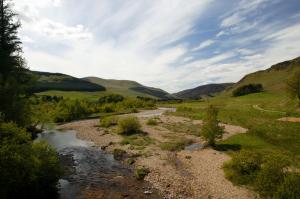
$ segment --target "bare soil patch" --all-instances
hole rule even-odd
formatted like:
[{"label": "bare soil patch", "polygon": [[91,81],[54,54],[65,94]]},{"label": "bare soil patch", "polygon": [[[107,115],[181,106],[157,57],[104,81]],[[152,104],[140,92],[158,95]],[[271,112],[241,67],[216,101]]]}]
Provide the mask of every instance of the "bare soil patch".
[{"label": "bare soil patch", "polygon": [[300,118],[294,117],[282,117],[284,118],[279,118],[278,121],[289,122],[300,122]]}]

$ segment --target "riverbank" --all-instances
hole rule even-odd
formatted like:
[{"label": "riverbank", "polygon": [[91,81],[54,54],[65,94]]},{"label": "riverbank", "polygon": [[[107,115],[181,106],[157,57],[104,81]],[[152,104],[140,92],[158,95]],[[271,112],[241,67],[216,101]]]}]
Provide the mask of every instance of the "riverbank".
[{"label": "riverbank", "polygon": [[[254,194],[247,189],[235,186],[225,178],[222,168],[223,163],[231,158],[226,154],[209,148],[203,149],[188,150],[187,148],[182,150],[163,150],[161,146],[167,143],[173,142],[175,138],[178,140],[188,139],[195,144],[203,145],[204,142],[197,135],[202,122],[198,120],[191,120],[186,118],[166,115],[162,115],[160,110],[159,114],[154,110],[153,112],[149,111],[136,114],[142,125],[142,130],[146,133],[147,139],[152,141],[137,147],[135,144],[123,144],[124,137],[115,133],[114,128],[102,128],[98,126],[100,120],[96,119],[79,121],[61,125],[57,128],[64,129],[72,129],[77,131],[77,136],[81,139],[92,141],[99,147],[112,153],[116,149],[120,149],[126,151],[127,155],[123,162],[128,162],[128,159],[133,160],[135,167],[143,166],[149,168],[150,172],[148,176],[144,179],[150,182],[153,186],[159,190],[165,198],[188,198],[192,199],[197,198],[221,198],[225,199],[238,198],[254,198]],[[248,129],[232,125],[222,124],[226,132],[224,139],[238,133],[245,133]],[[156,116],[157,125],[147,125],[148,118]]]}]

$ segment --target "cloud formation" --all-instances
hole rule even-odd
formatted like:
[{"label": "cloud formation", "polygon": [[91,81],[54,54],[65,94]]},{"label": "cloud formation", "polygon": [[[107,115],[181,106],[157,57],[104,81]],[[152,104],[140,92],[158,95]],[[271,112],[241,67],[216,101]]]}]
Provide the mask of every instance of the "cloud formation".
[{"label": "cloud formation", "polygon": [[20,35],[24,45],[24,54],[32,70],[38,70],[65,73],[79,77],[90,76],[96,76],[104,78],[125,79],[135,80],[147,85],[161,88],[173,92],[207,83],[218,82],[231,82],[239,80],[243,75],[256,70],[265,68],[274,63],[295,57],[300,55],[300,19],[297,14],[300,10],[300,2],[296,0],[291,0],[289,5],[283,7],[285,0],[255,0],[251,1],[241,0],[237,5],[235,0],[229,0],[225,2],[213,0],[143,0],[139,1],[131,0],[88,0],[79,2],[71,0],[15,0],[15,8],[19,14],[23,26]]}]

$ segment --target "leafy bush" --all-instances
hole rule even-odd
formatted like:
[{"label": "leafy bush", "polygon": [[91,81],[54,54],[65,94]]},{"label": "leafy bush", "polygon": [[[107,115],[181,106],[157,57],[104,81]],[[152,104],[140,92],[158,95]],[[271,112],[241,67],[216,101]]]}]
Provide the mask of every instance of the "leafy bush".
[{"label": "leafy bush", "polygon": [[285,158],[278,156],[272,155],[267,158],[267,159],[265,163],[261,165],[261,170],[258,174],[255,182],[254,185],[255,188],[262,196],[271,198],[275,195],[280,184],[283,182],[284,178],[284,170],[288,165],[288,161],[284,159]]},{"label": "leafy bush", "polygon": [[234,156],[233,156],[232,160],[225,164],[224,167],[226,175],[226,177],[236,184],[247,184],[252,182],[255,178],[258,172],[260,171],[262,162],[262,158],[261,154],[255,152],[243,150],[242,151]]},{"label": "leafy bush", "polygon": [[189,139],[182,137],[184,138],[180,138],[174,139],[170,141],[161,143],[160,145],[161,149],[171,151],[177,151],[182,150],[186,147],[185,146],[192,144],[194,142],[190,139]]},{"label": "leafy bush", "polygon": [[225,164],[224,167],[225,173],[227,178],[236,184],[249,185],[253,186],[254,188],[262,197],[267,198],[289,199],[296,198],[297,193],[299,193],[299,184],[300,176],[296,177],[291,176],[297,176],[296,173],[289,173],[287,169],[290,163],[290,162],[285,156],[274,153],[266,152],[242,151],[234,156],[233,156],[232,160]]},{"label": "leafy bush", "polygon": [[246,95],[248,94],[261,92],[263,91],[263,87],[262,84],[250,84],[246,85],[239,87],[235,90],[234,90],[232,94],[233,94],[234,97]]},{"label": "leafy bush", "polygon": [[121,134],[125,135],[129,135],[137,133],[139,133],[141,129],[141,125],[137,117],[131,116],[127,117],[126,117],[119,120],[118,124],[119,130],[117,131]]},{"label": "leafy bush", "polygon": [[151,118],[147,120],[146,124],[149,125],[153,125],[153,126],[158,124],[157,119],[155,118]]},{"label": "leafy bush", "polygon": [[121,102],[125,99],[124,98],[122,95],[116,94],[110,94],[105,96],[104,96],[100,98],[99,98],[98,102],[101,104],[108,103],[114,103]]},{"label": "leafy bush", "polygon": [[100,118],[100,126],[103,127],[107,128],[113,126],[117,125],[118,123],[119,118],[115,116],[106,116],[108,117],[104,117]]},{"label": "leafy bush", "polygon": [[110,113],[115,112],[115,110],[114,105],[109,104],[105,104],[102,108],[102,111],[105,113]]},{"label": "leafy bush", "polygon": [[28,134],[24,129],[19,128],[13,123],[1,123],[0,128],[0,198],[54,198],[57,192],[56,186],[58,181],[62,174],[57,156],[55,151],[45,143],[32,143]]},{"label": "leafy bush", "polygon": [[298,173],[288,173],[285,177],[283,182],[279,187],[275,196],[276,199],[298,199],[300,195],[300,174]]},{"label": "leafy bush", "polygon": [[204,139],[207,140],[209,145],[214,146],[215,144],[215,139],[218,138],[222,137],[222,136],[224,132],[223,128],[219,126],[219,123],[217,119],[218,113],[218,111],[214,106],[210,105],[207,110],[207,112],[206,116],[204,120],[204,124],[202,125],[201,134]]},{"label": "leafy bush", "polygon": [[120,144],[125,145],[129,144],[130,145],[133,147],[137,147],[134,149],[139,149],[143,148],[148,145],[154,143],[154,140],[148,136],[144,135],[132,135],[128,136],[125,136],[123,140],[122,140]]},{"label": "leafy bush", "polygon": [[138,180],[143,180],[150,172],[150,170],[148,168],[144,167],[138,167],[136,170],[135,175]]},{"label": "leafy bush", "polygon": [[126,154],[126,151],[125,151],[121,149],[117,149],[117,148],[113,150],[113,156],[115,160],[122,160]]}]

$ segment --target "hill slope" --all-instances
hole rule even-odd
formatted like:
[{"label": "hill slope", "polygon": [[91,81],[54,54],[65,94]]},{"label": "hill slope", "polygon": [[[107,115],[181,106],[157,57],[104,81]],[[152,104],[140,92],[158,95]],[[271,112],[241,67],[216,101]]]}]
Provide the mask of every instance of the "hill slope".
[{"label": "hill slope", "polygon": [[202,96],[206,96],[218,93],[223,91],[233,85],[233,83],[224,83],[220,84],[211,84],[199,86],[195,88],[191,89],[184,90],[174,94],[173,95],[179,98],[184,99],[198,99],[202,97]]},{"label": "hill slope", "polygon": [[108,92],[117,93],[125,96],[129,96],[134,97],[139,96],[155,98],[160,99],[173,99],[174,97],[165,91],[155,88],[145,86],[137,82],[128,80],[124,80],[104,79],[96,77],[85,77],[87,78],[83,78],[83,80],[89,81],[89,82],[105,86]]},{"label": "hill slope", "polygon": [[258,83],[262,84],[265,90],[271,92],[276,93],[280,93],[284,92],[286,84],[287,79],[291,77],[296,71],[300,70],[300,57],[299,57],[292,60],[279,63],[272,66],[268,69],[259,71],[249,74],[244,77],[225,93],[229,94],[238,87],[252,83]]},{"label": "hill slope", "polygon": [[93,83],[77,78],[67,75],[59,73],[40,72],[36,71],[30,71],[35,77],[37,79],[37,83],[30,89],[34,92],[41,92],[50,90],[67,91],[84,91],[89,92],[99,91],[103,91],[107,90],[101,85]]}]

